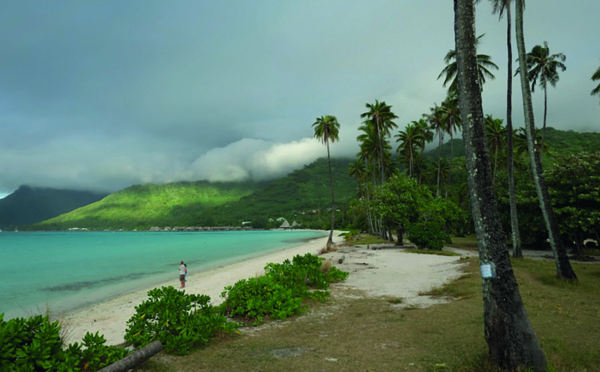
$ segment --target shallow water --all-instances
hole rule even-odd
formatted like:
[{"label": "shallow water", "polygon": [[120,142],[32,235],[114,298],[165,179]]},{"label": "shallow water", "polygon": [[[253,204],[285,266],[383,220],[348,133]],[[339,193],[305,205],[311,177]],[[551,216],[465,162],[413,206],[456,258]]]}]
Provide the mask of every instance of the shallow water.
[{"label": "shallow water", "polygon": [[130,292],[173,280],[175,286],[178,282],[178,267],[181,260],[186,262],[190,274],[228,263],[238,262],[253,257],[300,244],[307,239],[325,236],[325,232],[305,231],[243,231],[223,232],[4,232],[0,233],[0,313],[5,313],[5,319],[31,315],[49,308],[53,312],[64,312],[91,305]]}]

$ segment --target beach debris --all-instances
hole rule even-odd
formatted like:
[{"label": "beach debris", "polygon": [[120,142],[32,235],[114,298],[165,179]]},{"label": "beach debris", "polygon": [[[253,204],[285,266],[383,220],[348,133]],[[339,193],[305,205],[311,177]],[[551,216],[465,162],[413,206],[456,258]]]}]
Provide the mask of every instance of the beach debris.
[{"label": "beach debris", "polygon": [[345,259],[345,255],[343,255],[339,260],[338,258],[338,263],[341,264],[342,264]]},{"label": "beach debris", "polygon": [[130,354],[124,358],[99,370],[99,372],[124,372],[130,370],[149,359],[156,354],[163,350],[163,346],[161,342],[157,340],[158,341],[154,341],[142,348],[134,351]]}]

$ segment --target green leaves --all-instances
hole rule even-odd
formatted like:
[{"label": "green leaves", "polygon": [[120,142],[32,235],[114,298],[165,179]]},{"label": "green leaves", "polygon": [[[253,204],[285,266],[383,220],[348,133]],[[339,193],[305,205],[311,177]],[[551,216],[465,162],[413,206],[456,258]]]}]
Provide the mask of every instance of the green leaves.
[{"label": "green leaves", "polygon": [[221,306],[224,312],[233,317],[237,317],[255,324],[260,324],[266,315],[274,319],[284,319],[292,315],[298,314],[304,311],[303,300],[308,298],[325,301],[330,292],[326,291],[330,282],[345,280],[348,274],[333,267],[326,271],[321,271],[322,259],[317,256],[308,254],[304,256],[296,255],[291,263],[288,259],[280,264],[269,263],[265,267],[265,276],[239,280],[235,285],[226,287],[221,295],[225,300]]},{"label": "green leaves", "polygon": [[127,322],[128,326],[125,336],[126,341],[137,346],[144,346],[155,340],[160,340],[166,351],[184,355],[189,353],[191,348],[206,345],[218,332],[232,332],[239,326],[235,323],[228,322],[226,317],[211,305],[209,305],[210,297],[205,295],[187,294],[172,287],[162,287],[148,291],[149,298],[136,308],[136,313]]},{"label": "green leaves", "polygon": [[3,371],[44,371],[48,370],[65,371],[77,371],[83,369],[90,371],[95,371],[122,358],[128,354],[127,350],[104,345],[105,339],[97,333],[93,335],[87,332],[82,345],[75,343],[63,349],[63,342],[60,337],[60,326],[57,321],[51,323],[47,316],[36,315],[27,319],[19,318],[4,321],[4,314],[0,314],[0,365]]}]

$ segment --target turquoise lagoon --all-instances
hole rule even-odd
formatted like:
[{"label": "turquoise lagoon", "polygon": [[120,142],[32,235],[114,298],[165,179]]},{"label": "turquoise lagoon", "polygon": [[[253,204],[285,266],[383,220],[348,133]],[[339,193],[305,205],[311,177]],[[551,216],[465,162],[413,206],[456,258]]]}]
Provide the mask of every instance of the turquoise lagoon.
[{"label": "turquoise lagoon", "polygon": [[5,313],[5,319],[45,312],[47,308],[54,313],[61,313],[92,305],[133,291],[158,285],[172,280],[174,286],[178,285],[178,267],[181,259],[187,263],[190,274],[299,245],[307,240],[326,236],[325,232],[294,230],[290,231],[140,232],[0,232],[0,313]]}]

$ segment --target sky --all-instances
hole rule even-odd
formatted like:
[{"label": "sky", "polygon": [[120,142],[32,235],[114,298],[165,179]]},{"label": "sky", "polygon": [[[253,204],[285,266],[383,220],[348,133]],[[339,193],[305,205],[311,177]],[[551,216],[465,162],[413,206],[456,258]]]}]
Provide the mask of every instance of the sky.
[{"label": "sky", "polygon": [[[437,78],[444,65],[443,56],[454,47],[454,10],[451,0],[221,0],[127,0],[52,0],[5,0],[0,6],[0,199],[23,185],[113,192],[135,184],[201,180],[222,181],[278,178],[327,154],[325,146],[314,138],[313,122],[322,115],[335,115],[340,123],[340,139],[331,146],[332,157],[354,157],[358,150],[356,138],[366,103],[385,101],[397,116],[398,131],[445,99],[446,89]],[[590,77],[600,65],[600,51],[598,45],[600,1],[528,0],[525,15],[526,50],[547,40],[551,53],[564,53],[568,59],[557,86],[548,90],[548,126],[566,130],[600,132],[600,98],[589,94],[596,84]],[[477,8],[477,34],[484,34],[478,52],[490,55],[499,68],[495,80],[487,80],[483,94],[484,112],[504,119],[506,108],[506,20],[492,14],[490,3],[482,0]],[[513,122],[516,127],[523,126],[519,79],[514,79]],[[538,87],[533,95],[536,125],[541,126],[544,94]]]}]

